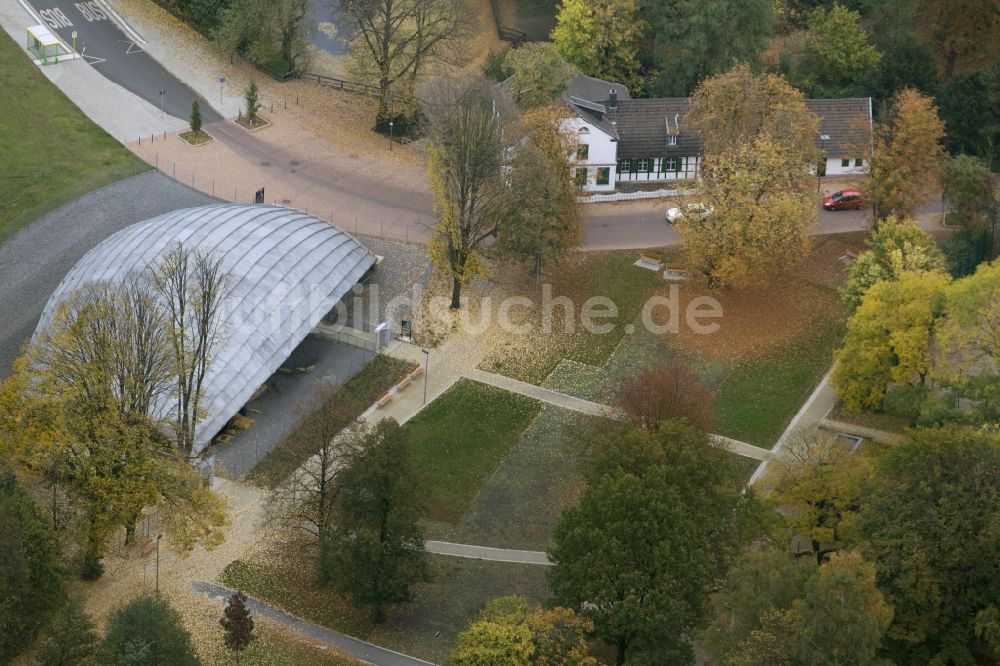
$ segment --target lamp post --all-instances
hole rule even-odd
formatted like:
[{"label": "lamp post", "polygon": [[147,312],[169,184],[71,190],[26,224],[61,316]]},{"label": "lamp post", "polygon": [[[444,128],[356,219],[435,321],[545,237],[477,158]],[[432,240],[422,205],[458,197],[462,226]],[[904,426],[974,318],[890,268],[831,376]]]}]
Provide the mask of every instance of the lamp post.
[{"label": "lamp post", "polygon": [[393,149],[393,135],[394,121],[390,119],[389,124],[390,130],[389,143],[389,147],[390,153]]},{"label": "lamp post", "polygon": [[218,80],[220,87],[220,107],[223,103],[223,87],[226,80],[226,76],[220,76]]},{"label": "lamp post", "polygon": [[161,116],[164,115],[164,99],[166,92],[165,90],[160,90],[159,93],[161,101]]},{"label": "lamp post", "polygon": [[822,165],[824,174],[825,173],[826,153],[826,148],[825,150],[826,142],[831,138],[826,134],[821,134],[819,138],[822,146],[821,151],[821,162],[817,166],[817,195],[820,195],[820,188],[821,180],[820,165]]},{"label": "lamp post", "polygon": [[160,558],[159,551],[160,541],[163,535],[161,533],[156,536],[156,559],[155,582],[155,591],[158,595],[159,591],[159,568]]},{"label": "lamp post", "polygon": [[424,405],[426,405],[427,397],[428,375],[429,361],[429,356],[430,352],[427,348],[422,348],[421,351],[425,354],[424,375],[423,402]]}]

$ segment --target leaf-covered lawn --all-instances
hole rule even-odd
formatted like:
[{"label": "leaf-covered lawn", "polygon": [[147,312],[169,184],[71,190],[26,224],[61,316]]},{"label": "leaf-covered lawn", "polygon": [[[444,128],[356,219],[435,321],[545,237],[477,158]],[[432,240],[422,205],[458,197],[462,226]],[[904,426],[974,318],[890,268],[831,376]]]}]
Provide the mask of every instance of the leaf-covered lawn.
[{"label": "leaf-covered lawn", "polygon": [[[531,332],[524,335],[501,331],[491,332],[494,344],[480,366],[485,370],[540,385],[563,359],[599,366],[604,364],[626,334],[626,328],[636,321],[646,301],[664,283],[658,274],[633,265],[639,253],[635,251],[583,252],[572,255],[551,275],[544,276],[544,283],[550,284],[553,302],[551,323],[547,328],[542,325],[542,292],[535,287],[525,286],[536,305],[522,323],[531,325]],[[604,310],[603,306],[594,310],[593,322],[598,325],[610,324],[613,328],[607,333],[590,333],[581,325],[581,314],[588,299],[602,297],[612,300],[617,310],[615,317],[597,317]],[[567,334],[565,324],[566,309],[554,299],[569,298],[572,303],[572,330]]]},{"label": "leaf-covered lawn", "polygon": [[541,404],[533,399],[469,380],[460,380],[456,385],[429,405],[406,425],[411,437],[415,481],[424,500],[424,515],[427,519],[452,523],[458,522],[486,479],[506,456],[540,411]]},{"label": "leaf-covered lawn", "polygon": [[[259,554],[252,561],[236,560],[227,567],[220,578],[221,583],[282,609],[304,620],[408,654],[439,663],[445,662],[457,633],[465,628],[490,598],[510,594],[521,594],[541,603],[550,595],[545,577],[547,567],[523,565],[428,555],[433,581],[413,586],[413,602],[390,608],[388,620],[381,626],[372,626],[367,608],[357,608],[337,591],[335,585],[318,585],[310,560],[298,544],[285,544]],[[310,661],[288,661],[289,664],[314,663]]]},{"label": "leaf-covered lawn", "polygon": [[[360,415],[413,368],[408,362],[381,354],[375,356],[361,371],[349,380],[329,398],[330,402],[340,403],[342,408],[337,412],[343,416],[341,427],[345,427]],[[257,463],[246,476],[246,480],[272,489],[285,479],[306,460],[316,452],[315,439],[308,434],[315,431],[314,423],[319,417],[319,410],[308,416],[272,450]]]},{"label": "leaf-covered lawn", "polygon": [[0,86],[7,101],[3,109],[3,120],[0,124],[0,202],[0,242],[31,221],[61,205],[92,190],[151,168],[86,117],[64,94],[43,75],[22,50],[6,33],[0,30]]}]

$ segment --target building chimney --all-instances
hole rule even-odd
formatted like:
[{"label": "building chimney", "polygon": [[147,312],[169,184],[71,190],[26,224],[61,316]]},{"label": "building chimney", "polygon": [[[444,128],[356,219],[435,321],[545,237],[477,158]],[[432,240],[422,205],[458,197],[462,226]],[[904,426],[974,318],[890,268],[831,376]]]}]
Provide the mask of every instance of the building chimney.
[{"label": "building chimney", "polygon": [[616,109],[618,104],[617,96],[617,91],[613,89],[609,91],[609,108]]}]

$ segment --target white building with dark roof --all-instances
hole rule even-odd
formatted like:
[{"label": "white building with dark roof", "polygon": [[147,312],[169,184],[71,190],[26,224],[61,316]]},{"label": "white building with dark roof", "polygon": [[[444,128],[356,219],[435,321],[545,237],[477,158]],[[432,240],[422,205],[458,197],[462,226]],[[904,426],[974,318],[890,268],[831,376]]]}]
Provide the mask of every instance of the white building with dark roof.
[{"label": "white building with dark roof", "polygon": [[[684,118],[690,106],[690,98],[632,99],[623,86],[580,75],[576,75],[562,98],[576,116],[564,122],[564,129],[575,132],[579,147],[577,154],[571,161],[576,180],[587,192],[611,192],[622,182],[660,182],[695,178],[698,173],[701,145],[694,133],[684,127]],[[864,155],[870,150],[872,131],[871,98],[806,99],[806,107],[820,119],[820,131],[814,140],[823,157],[819,172],[826,176],[855,175],[867,172],[868,165]]]}]

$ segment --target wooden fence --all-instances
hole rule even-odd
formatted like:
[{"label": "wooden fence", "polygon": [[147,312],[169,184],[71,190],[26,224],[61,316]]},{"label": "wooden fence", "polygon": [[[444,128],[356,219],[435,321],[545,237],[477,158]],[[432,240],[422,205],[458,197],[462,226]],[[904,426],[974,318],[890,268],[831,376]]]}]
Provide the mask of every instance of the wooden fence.
[{"label": "wooden fence", "polygon": [[373,95],[377,94],[378,90],[377,86],[363,82],[352,81],[315,73],[306,72],[300,77],[304,80],[311,80],[328,87],[347,92],[369,95]]}]

